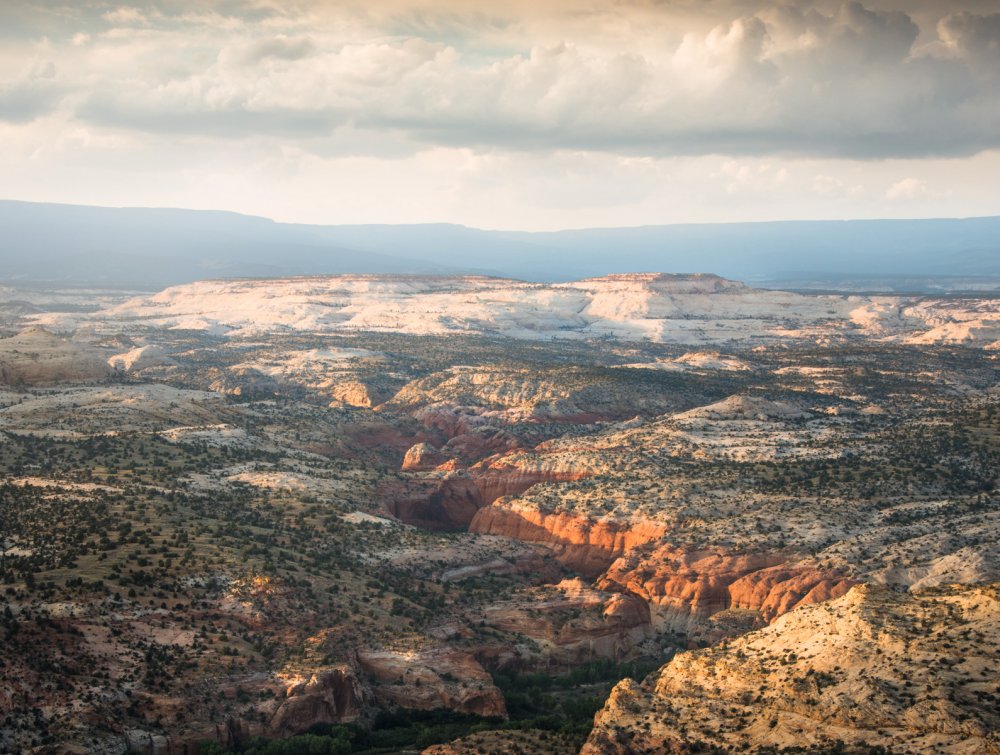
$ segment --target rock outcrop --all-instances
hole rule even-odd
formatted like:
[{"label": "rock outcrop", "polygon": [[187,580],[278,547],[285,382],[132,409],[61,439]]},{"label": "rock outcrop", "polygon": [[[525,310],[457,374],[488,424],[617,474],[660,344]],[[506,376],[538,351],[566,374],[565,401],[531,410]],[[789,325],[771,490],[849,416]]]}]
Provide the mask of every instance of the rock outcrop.
[{"label": "rock outcrop", "polygon": [[433,469],[447,461],[447,458],[437,449],[429,443],[423,442],[414,445],[408,449],[403,459],[402,468],[403,471],[425,471]]},{"label": "rock outcrop", "polygon": [[125,352],[111,356],[107,360],[109,365],[115,369],[125,372],[134,373],[152,367],[171,365],[175,363],[164,351],[161,347],[151,344],[136,346]]},{"label": "rock outcrop", "polygon": [[586,471],[573,469],[562,469],[555,467],[538,466],[533,468],[519,465],[516,460],[512,461],[505,457],[493,462],[485,462],[470,469],[470,474],[475,480],[484,504],[490,504],[502,497],[520,495],[536,484],[548,482],[565,482],[581,479],[589,475]]},{"label": "rock outcrop", "polygon": [[[486,625],[510,634],[529,639],[543,650],[547,666],[567,668],[597,660],[620,661],[633,654],[635,648],[650,635],[650,614],[647,604],[634,596],[596,590],[581,579],[566,579],[555,585],[537,588],[517,596],[512,600],[490,606],[483,613],[482,620]],[[480,650],[481,656],[488,658],[492,667],[532,663],[531,657],[517,658],[508,654],[509,648],[487,648]]]},{"label": "rock outcrop", "polygon": [[709,405],[695,408],[675,415],[675,420],[754,420],[759,421],[782,420],[799,420],[812,418],[812,414],[801,406],[793,402],[771,400],[760,396],[736,395]]},{"label": "rock outcrop", "polygon": [[666,534],[664,525],[650,521],[623,522],[608,520],[594,520],[567,512],[544,512],[536,508],[520,505],[518,501],[503,500],[477,511],[469,527],[472,532],[499,535],[523,541],[543,544],[553,549],[560,561],[585,576],[596,577],[609,567],[618,557],[636,546],[656,540]]},{"label": "rock outcrop", "polygon": [[330,406],[347,406],[369,408],[377,406],[388,397],[387,392],[379,389],[367,383],[357,380],[344,380],[333,385],[329,390]]},{"label": "rock outcrop", "polygon": [[596,717],[595,726],[583,751],[584,755],[691,752],[713,749],[742,752],[775,751],[791,746],[829,751],[864,752],[879,746],[894,752],[997,753],[1000,749],[1000,710],[998,694],[1000,671],[996,650],[1000,636],[1000,589],[995,585],[938,588],[914,595],[859,585],[835,601],[801,607],[786,614],[769,626],[723,646],[682,653],[641,684],[631,680],[621,681]]},{"label": "rock outcrop", "polygon": [[616,560],[596,583],[603,589],[620,591],[641,597],[653,607],[654,625],[688,632],[694,625],[715,614],[731,608],[757,612],[762,621],[767,622],[798,606],[836,598],[847,592],[857,582],[838,573],[791,560],[785,555],[774,553],[755,553],[733,554],[720,549],[686,550],[666,543],[650,549],[641,549]]},{"label": "rock outcrop", "polygon": [[483,503],[481,493],[475,481],[464,473],[447,473],[441,476],[426,478],[413,478],[380,486],[378,494],[388,514],[408,524],[436,531],[450,531],[466,529]]},{"label": "rock outcrop", "polygon": [[41,385],[65,382],[90,381],[105,378],[114,372],[102,352],[86,343],[57,335],[39,327],[31,327],[12,337],[0,339],[0,385]]},{"label": "rock outcrop", "polygon": [[375,682],[374,691],[376,701],[380,706],[422,710],[447,709],[478,716],[505,718],[507,714],[503,696],[493,683],[490,676],[473,656],[450,648],[419,651],[360,650],[357,655],[359,666]]},{"label": "rock outcrop", "polygon": [[285,691],[285,696],[266,725],[266,736],[274,738],[284,737],[308,731],[316,725],[348,722],[357,720],[363,713],[365,700],[361,684],[352,670],[345,664],[313,675],[307,679],[301,678],[290,679]]}]

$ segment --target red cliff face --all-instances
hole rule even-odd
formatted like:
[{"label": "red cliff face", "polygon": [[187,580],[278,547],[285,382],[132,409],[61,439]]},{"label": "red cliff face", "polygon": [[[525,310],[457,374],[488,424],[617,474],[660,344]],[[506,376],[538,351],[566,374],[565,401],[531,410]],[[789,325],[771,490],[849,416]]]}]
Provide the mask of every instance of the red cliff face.
[{"label": "red cliff face", "polygon": [[799,605],[828,600],[845,594],[855,582],[831,570],[824,570],[777,553],[732,554],[719,549],[686,550],[667,544],[651,546],[668,532],[665,525],[651,521],[625,522],[593,520],[567,512],[550,513],[504,501],[477,510],[469,527],[470,531],[544,544],[554,550],[559,560],[584,576],[600,577],[595,585],[603,590],[638,596],[654,609],[654,623],[682,630],[723,610],[740,609],[759,612],[760,619],[767,622]]},{"label": "red cliff face", "polygon": [[401,467],[403,471],[424,471],[431,470],[448,461],[448,459],[429,443],[424,442],[413,445],[407,450]]},{"label": "red cliff face", "polygon": [[726,609],[745,609],[759,612],[762,620],[768,622],[797,606],[834,598],[845,594],[856,582],[836,573],[799,562],[790,562],[783,555],[771,553],[733,554],[714,549],[688,551],[669,545],[662,545],[646,553],[629,555],[614,562],[597,583],[602,589],[623,591],[641,597],[652,605],[661,622],[681,626],[690,619],[703,619]]},{"label": "red cliff face", "polygon": [[482,508],[475,515],[469,527],[472,532],[499,535],[523,541],[541,543],[551,547],[563,563],[582,574],[592,577],[598,576],[619,556],[637,546],[661,538],[665,533],[665,526],[652,522],[640,522],[629,524],[607,521],[595,521],[570,513],[547,513],[531,508],[516,509],[502,504]]}]

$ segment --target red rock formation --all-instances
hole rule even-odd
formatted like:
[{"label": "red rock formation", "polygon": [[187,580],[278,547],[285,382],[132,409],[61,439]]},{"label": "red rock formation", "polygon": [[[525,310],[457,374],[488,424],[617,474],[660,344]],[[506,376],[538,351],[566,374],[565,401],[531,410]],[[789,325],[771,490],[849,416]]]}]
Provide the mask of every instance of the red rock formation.
[{"label": "red rock formation", "polygon": [[548,513],[532,508],[515,508],[501,503],[478,510],[469,526],[471,532],[499,535],[523,541],[541,543],[552,548],[561,562],[587,576],[596,577],[611,565],[619,556],[637,546],[661,538],[667,530],[663,524],[647,521],[627,523],[593,520],[570,513]]},{"label": "red rock formation", "polygon": [[784,555],[772,553],[731,554],[717,549],[707,549],[687,551],[665,543],[647,552],[630,554],[614,562],[597,583],[602,589],[626,592],[640,597],[656,608],[661,621],[683,621],[688,618],[704,619],[720,611],[732,608],[758,611],[763,621],[769,621],[797,606],[838,597],[846,593],[856,582],[836,573],[799,562],[790,562]]},{"label": "red rock formation", "polygon": [[596,584],[600,589],[637,596],[656,609],[658,623],[675,623],[682,629],[685,623],[706,618],[721,611],[734,608],[758,611],[762,620],[769,621],[797,606],[842,596],[855,582],[840,574],[791,560],[778,553],[731,554],[717,549],[686,550],[667,544],[649,548],[641,548],[665,536],[666,525],[649,521],[627,522],[592,520],[568,512],[548,513],[502,501],[478,510],[469,526],[470,531],[544,544],[555,550],[558,560],[582,574],[594,577],[603,574]]},{"label": "red rock formation", "polygon": [[470,525],[477,510],[503,496],[519,495],[534,485],[543,482],[571,481],[587,476],[583,471],[554,468],[525,469],[517,464],[517,458],[495,457],[475,465],[463,473],[453,473],[458,466],[454,459],[440,463],[441,458],[428,443],[419,443],[409,449],[403,463],[403,471],[419,471],[431,468],[446,475],[430,477],[414,477],[402,483],[395,482],[379,488],[378,495],[384,501],[388,512],[402,521],[433,530],[451,530],[464,528]]},{"label": "red rock formation", "polygon": [[435,447],[428,443],[424,442],[413,445],[407,451],[403,459],[402,468],[403,471],[424,471],[431,470],[447,461],[446,457],[438,451]]},{"label": "red rock formation", "polygon": [[571,469],[541,466],[536,468],[527,468],[518,464],[516,457],[509,459],[502,457],[484,461],[470,468],[470,473],[476,481],[485,504],[489,504],[504,496],[518,496],[536,484],[547,482],[562,482],[578,480],[588,476],[588,472],[577,469]]}]

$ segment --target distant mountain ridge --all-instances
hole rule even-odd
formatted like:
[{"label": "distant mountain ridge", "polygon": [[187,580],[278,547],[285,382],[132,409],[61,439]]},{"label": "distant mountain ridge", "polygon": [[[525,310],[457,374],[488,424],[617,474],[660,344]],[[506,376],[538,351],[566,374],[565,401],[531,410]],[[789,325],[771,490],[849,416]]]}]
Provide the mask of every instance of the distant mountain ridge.
[{"label": "distant mountain ridge", "polygon": [[398,274],[487,274],[544,282],[565,281],[609,274],[655,270],[674,272],[706,270],[759,285],[791,284],[807,288],[867,287],[962,288],[989,279],[1000,285],[1000,217],[957,219],[814,221],[671,225],[539,232],[490,231],[449,224],[323,226],[280,223],[264,218],[219,211],[95,207],[8,201],[0,201],[0,282],[102,285],[151,289],[209,278],[369,273]]}]

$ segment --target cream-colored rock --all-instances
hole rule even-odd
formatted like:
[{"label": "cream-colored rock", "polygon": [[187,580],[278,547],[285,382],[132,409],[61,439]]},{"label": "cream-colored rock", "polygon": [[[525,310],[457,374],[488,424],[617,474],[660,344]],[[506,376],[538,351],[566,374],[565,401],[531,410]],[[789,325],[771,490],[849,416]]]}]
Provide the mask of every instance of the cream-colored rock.
[{"label": "cream-colored rock", "polygon": [[448,648],[421,651],[362,650],[357,655],[360,667],[375,683],[374,692],[377,702],[383,706],[422,710],[445,709],[486,717],[507,717],[503,696],[493,683],[490,676],[475,658],[468,654]]},{"label": "cream-colored rock", "polygon": [[861,585],[835,601],[797,608],[766,627],[720,647],[681,653],[641,685],[629,680],[619,684],[598,716],[584,754],[692,752],[697,744],[742,752],[788,747],[829,747],[839,740],[851,747],[882,746],[893,752],[932,753],[996,753],[1000,744],[1000,708],[997,704],[1000,679],[1000,592],[995,585],[939,588],[912,595]]},{"label": "cream-colored rock", "polygon": [[102,379],[113,373],[103,353],[86,342],[60,336],[39,327],[31,327],[12,337],[0,339],[0,384],[15,385],[41,385],[74,381],[90,381]]}]

